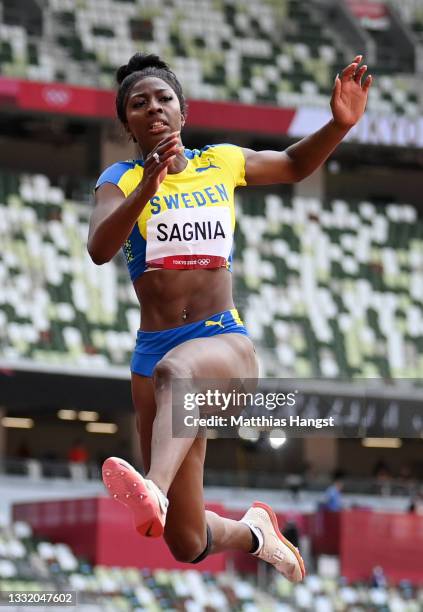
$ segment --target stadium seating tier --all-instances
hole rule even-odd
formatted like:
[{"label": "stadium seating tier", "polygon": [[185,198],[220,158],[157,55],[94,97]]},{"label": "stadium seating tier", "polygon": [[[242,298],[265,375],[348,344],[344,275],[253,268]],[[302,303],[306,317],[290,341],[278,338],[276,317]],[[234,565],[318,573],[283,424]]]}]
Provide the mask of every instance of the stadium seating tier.
[{"label": "stadium seating tier", "polygon": [[77,593],[78,609],[94,612],[111,611],[130,612],[134,610],[153,612],[176,610],[187,612],[293,612],[300,610],[307,612],[371,612],[375,610],[394,612],[420,612],[423,604],[423,589],[414,587],[405,581],[398,589],[388,585],[372,587],[365,583],[349,585],[340,578],[313,574],[308,575],[303,583],[294,585],[276,573],[270,574],[266,591],[257,587],[252,578],[229,572],[213,575],[190,569],[186,571],[166,570],[140,570],[133,568],[94,566],[76,556],[68,545],[51,542],[33,535],[30,525],[23,522],[17,522],[12,525],[0,527],[0,591],[64,592],[72,591]]},{"label": "stadium seating tier", "polygon": [[[328,378],[421,378],[423,374],[423,223],[413,206],[393,203],[385,207],[368,202],[320,201],[314,198],[282,198],[279,194],[239,190],[237,197],[236,255],[234,269],[235,295],[250,334],[258,348],[262,376],[322,376]],[[128,366],[139,322],[138,303],[121,258],[100,268],[92,263],[86,249],[90,207],[65,200],[63,191],[41,175],[4,175],[0,175],[0,232],[3,248],[0,258],[0,357],[7,362],[26,359],[49,365],[87,367],[97,371],[113,366]]]},{"label": "stadium seating tier", "polygon": [[[157,53],[167,59],[183,84],[187,97],[198,99],[231,99],[250,104],[268,103],[285,107],[310,106],[327,107],[336,73],[349,63],[358,50],[348,48],[342,36],[331,27],[318,5],[307,0],[266,0],[262,3],[225,0],[174,0],[164,3],[157,0],[85,0],[77,3],[67,0],[47,0],[42,13],[31,3],[25,17],[8,2],[0,28],[0,70],[3,75],[43,81],[62,81],[92,87],[113,88],[116,68],[127,62],[130,56],[137,51]],[[395,113],[416,116],[419,112],[418,77],[390,74],[383,66],[373,65],[370,70],[377,76],[370,95],[369,108],[381,114]],[[417,6],[403,13],[416,32],[421,28],[421,9]],[[37,17],[41,22],[38,29],[32,26]]]}]

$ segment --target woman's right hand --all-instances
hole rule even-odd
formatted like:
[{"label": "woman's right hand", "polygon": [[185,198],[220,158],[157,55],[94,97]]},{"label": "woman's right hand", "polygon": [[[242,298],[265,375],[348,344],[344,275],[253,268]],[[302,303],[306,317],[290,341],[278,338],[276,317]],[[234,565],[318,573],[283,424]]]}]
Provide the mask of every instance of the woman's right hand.
[{"label": "woman's right hand", "polygon": [[[93,261],[99,265],[109,261],[122,246],[127,239],[143,208],[158,190],[167,173],[169,167],[176,156],[183,148],[180,142],[180,132],[174,132],[162,140],[158,144],[145,159],[143,177],[135,191],[126,196],[120,187],[109,182],[102,184],[96,191],[96,204],[91,216],[88,243],[88,250]],[[155,152],[159,157],[159,164],[154,157]]]},{"label": "woman's right hand", "polygon": [[180,132],[174,132],[159,142],[159,143],[147,156],[144,162],[144,168],[143,177],[139,185],[139,189],[144,197],[147,201],[155,195],[166,176],[170,165],[176,156],[183,148],[180,143]]}]

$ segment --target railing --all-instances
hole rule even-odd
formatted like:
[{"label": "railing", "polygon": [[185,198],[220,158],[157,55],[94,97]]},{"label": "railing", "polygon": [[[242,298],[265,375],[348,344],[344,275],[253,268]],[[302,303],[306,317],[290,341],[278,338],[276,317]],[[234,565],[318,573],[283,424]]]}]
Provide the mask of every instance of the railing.
[{"label": "railing", "polygon": [[[301,492],[321,493],[331,484],[330,480],[324,475],[311,478],[296,474],[288,474],[261,472],[205,470],[204,486],[219,487],[274,489],[290,493],[294,497]],[[363,495],[376,495],[386,497],[409,497],[414,495],[423,487],[423,483],[415,480],[364,478],[344,478],[342,492],[346,494]]]},{"label": "railing", "polygon": [[46,478],[54,478],[78,480],[97,480],[101,477],[101,473],[99,465],[93,462],[83,463],[77,463],[28,458],[29,459],[2,458],[0,461],[0,475],[15,476],[27,478],[34,480]]},{"label": "railing", "polygon": [[[290,493],[294,497],[301,492],[318,493],[323,492],[330,485],[330,481],[325,475],[309,477],[297,474],[275,473],[263,472],[216,470],[205,469],[204,486],[253,489],[267,489]],[[93,480],[101,480],[101,465],[94,462],[80,463],[35,459],[1,458],[0,463],[0,475],[15,476],[34,480],[54,478],[82,481]],[[423,488],[423,483],[415,480],[364,478],[344,478],[342,493],[358,495],[376,495],[386,497],[411,497]]]}]

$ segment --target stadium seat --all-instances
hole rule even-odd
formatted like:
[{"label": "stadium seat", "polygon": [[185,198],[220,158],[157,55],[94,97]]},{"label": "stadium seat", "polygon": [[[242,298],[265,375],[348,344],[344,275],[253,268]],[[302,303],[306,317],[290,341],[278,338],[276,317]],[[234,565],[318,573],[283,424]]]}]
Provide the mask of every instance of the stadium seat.
[{"label": "stadium seat", "polygon": [[412,28],[417,37],[421,40],[423,39],[423,7],[419,0],[391,0],[391,3],[401,16],[405,23],[409,24]]},{"label": "stadium seat", "polygon": [[255,612],[265,610],[277,612],[292,612],[299,610],[306,612],[345,612],[349,610],[388,609],[394,612],[419,612],[423,599],[423,589],[413,589],[408,585],[372,588],[363,581],[359,584],[348,584],[336,575],[332,579],[315,573],[308,574],[302,584],[294,585],[275,572],[268,575],[266,592],[257,587],[248,576],[240,576],[234,572],[211,575],[194,570],[156,570],[99,566],[92,566],[77,557],[68,545],[52,543],[32,536],[30,528],[22,523],[0,527],[0,590],[5,591],[76,591],[80,609],[117,611],[144,610],[155,612],[162,610],[182,610],[200,612],[207,610],[237,610],[241,612]]},{"label": "stadium seat", "polygon": [[[95,0],[89,3],[73,3],[60,0],[48,0],[44,5],[43,20],[54,25],[55,37],[47,42],[26,30],[25,26],[5,23],[0,26],[0,69],[3,74],[44,81],[65,81],[76,84],[104,88],[113,88],[115,70],[137,51],[158,53],[167,59],[180,78],[188,97],[203,99],[235,99],[247,104],[270,103],[285,106],[313,105],[327,108],[335,74],[351,60],[336,33],[331,31],[324,14],[305,0],[264,1],[259,4],[249,2],[245,5],[204,0],[200,12],[190,0],[173,0],[165,4],[116,0]],[[373,66],[372,73],[377,75],[368,104],[375,112],[414,115],[418,114],[419,98],[416,76],[384,74],[383,67]],[[406,22],[418,33],[423,31],[421,10],[414,6],[411,10],[409,3],[399,3]],[[202,19],[205,11],[208,19]]]},{"label": "stadium seat", "polygon": [[[354,376],[417,377],[421,375],[421,361],[418,355],[418,340],[421,336],[421,301],[422,282],[416,275],[423,249],[421,221],[417,220],[415,208],[404,205],[391,205],[385,209],[368,202],[333,201],[324,211],[321,202],[305,198],[295,198],[290,206],[277,195],[268,194],[263,203],[257,197],[255,209],[265,211],[265,224],[261,218],[254,236],[247,230],[251,223],[249,200],[239,207],[238,244],[249,245],[241,249],[243,282],[237,284],[247,323],[253,338],[258,344],[264,375],[271,376],[277,370],[285,375],[307,374],[350,378]],[[273,349],[278,357],[278,365],[269,367],[268,348]],[[278,234],[279,220],[285,220],[290,226]],[[269,252],[271,253],[273,274],[268,272]]]}]

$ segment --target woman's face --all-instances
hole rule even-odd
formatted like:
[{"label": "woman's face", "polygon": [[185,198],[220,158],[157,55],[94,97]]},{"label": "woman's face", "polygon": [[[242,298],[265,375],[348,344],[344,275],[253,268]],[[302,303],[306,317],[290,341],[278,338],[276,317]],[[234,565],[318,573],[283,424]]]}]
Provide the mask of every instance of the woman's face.
[{"label": "woman's face", "polygon": [[162,79],[155,77],[145,77],[136,82],[130,91],[126,104],[127,131],[136,139],[145,157],[161,140],[173,132],[180,131],[185,121],[181,111],[179,100],[173,89]]}]

